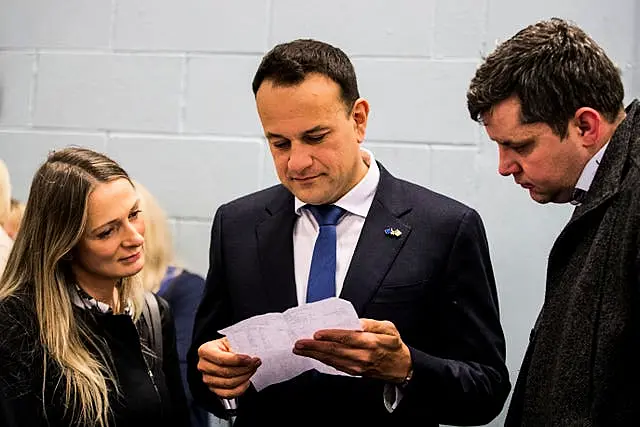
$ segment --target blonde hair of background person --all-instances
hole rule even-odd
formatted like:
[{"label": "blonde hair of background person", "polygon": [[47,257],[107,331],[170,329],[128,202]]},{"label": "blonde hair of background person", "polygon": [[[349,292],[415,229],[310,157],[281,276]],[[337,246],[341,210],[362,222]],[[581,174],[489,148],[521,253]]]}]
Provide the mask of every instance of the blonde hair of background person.
[{"label": "blonde hair of background person", "polygon": [[[130,179],[125,171],[107,157],[89,150],[73,149],[73,151],[63,150],[53,153],[35,174],[22,223],[22,232],[18,233],[0,284],[0,301],[32,291],[35,302],[35,310],[41,343],[46,350],[44,358],[51,357],[62,373],[60,385],[67,399],[65,406],[72,409],[72,416],[78,425],[107,426],[110,407],[108,387],[117,387],[117,381],[106,360],[108,356],[101,353],[98,358],[88,350],[85,340],[95,342],[86,326],[74,316],[70,280],[70,264],[65,260],[81,239],[87,224],[87,206],[90,193],[98,184],[121,178]],[[143,288],[134,276],[121,278],[119,289],[119,306],[123,308],[128,301],[135,322],[140,315],[143,305]],[[46,379],[43,375],[43,395]]]},{"label": "blonde hair of background person", "polygon": [[161,282],[165,275],[169,266],[174,265],[174,256],[173,243],[166,215],[153,195],[139,182],[134,180],[133,183],[140,197],[141,206],[146,220],[145,241],[145,265],[141,273],[142,281],[145,289],[155,293],[159,290]]},{"label": "blonde hair of background person", "polygon": [[10,211],[7,219],[4,224],[5,230],[10,237],[15,240],[17,232],[18,232],[21,224],[22,218],[24,214],[25,204],[11,197]]},{"label": "blonde hair of background person", "polygon": [[5,267],[8,257],[13,245],[12,237],[5,230],[7,222],[9,218],[11,194],[11,188],[8,170],[4,162],[0,159],[0,275],[1,275]]},{"label": "blonde hair of background person", "polygon": [[11,200],[11,189],[9,173],[5,163],[0,159],[0,226],[3,226],[5,222],[8,218],[10,212]]}]

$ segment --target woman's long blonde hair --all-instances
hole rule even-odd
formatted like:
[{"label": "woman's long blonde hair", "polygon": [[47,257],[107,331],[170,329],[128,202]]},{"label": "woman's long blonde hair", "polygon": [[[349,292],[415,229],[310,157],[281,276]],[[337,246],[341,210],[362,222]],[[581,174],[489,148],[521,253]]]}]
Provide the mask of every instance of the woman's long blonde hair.
[{"label": "woman's long blonde hair", "polygon": [[165,275],[168,266],[174,265],[174,257],[173,244],[168,222],[164,212],[153,195],[138,181],[134,181],[134,185],[140,198],[140,205],[145,223],[145,241],[144,248],[145,264],[141,274],[143,285],[145,289],[154,293],[158,291],[162,280]]},{"label": "woman's long blonde hair", "polygon": [[[0,300],[25,295],[33,295],[40,338],[44,352],[43,364],[44,374],[42,394],[45,390],[47,360],[52,360],[59,368],[62,375],[61,384],[65,385],[65,407],[74,425],[89,425],[107,427],[110,415],[109,388],[118,391],[118,385],[111,368],[109,356],[84,322],[74,316],[71,292],[76,292],[70,261],[66,260],[81,238],[86,227],[88,198],[97,184],[123,178],[130,180],[126,172],[116,163],[105,155],[84,148],[72,147],[53,152],[35,174],[23,218],[21,231],[17,236],[0,284]],[[138,277],[122,278],[119,288],[120,307],[129,302],[135,319],[139,318],[143,303],[143,292]],[[86,342],[98,351],[97,356],[88,349]]]}]

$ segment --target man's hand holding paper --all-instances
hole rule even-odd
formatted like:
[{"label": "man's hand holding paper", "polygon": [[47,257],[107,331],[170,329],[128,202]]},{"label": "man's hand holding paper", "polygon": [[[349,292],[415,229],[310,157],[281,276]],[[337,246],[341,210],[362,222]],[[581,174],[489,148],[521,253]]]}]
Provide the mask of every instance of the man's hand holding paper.
[{"label": "man's hand holding paper", "polygon": [[[292,352],[295,343],[301,340],[313,338],[316,331],[329,329],[350,332],[362,332],[362,326],[353,307],[350,302],[337,298],[330,298],[290,309],[282,313],[270,313],[250,318],[219,331],[226,336],[229,351],[249,355],[262,363],[259,369],[249,378],[258,391],[271,384],[285,381],[311,369],[330,374],[345,374],[313,358],[303,357]],[[225,397],[219,393],[209,386],[219,397]],[[236,385],[233,390],[239,390],[240,386]],[[215,384],[223,384],[221,380]],[[246,374],[252,371],[242,371]]]},{"label": "man's hand holding paper", "polygon": [[231,399],[242,395],[249,388],[251,378],[261,364],[261,360],[258,358],[232,352],[227,338],[223,338],[202,344],[198,351],[199,358],[198,369],[202,374],[203,381],[213,393],[222,398]]},{"label": "man's hand holding paper", "polygon": [[394,324],[387,321],[379,321],[368,319],[361,319],[362,331],[335,329],[319,330],[313,335],[313,339],[302,339],[295,342],[294,353],[298,355],[313,358],[348,374],[376,378],[392,383],[401,383],[407,376],[411,368],[411,359],[409,349],[403,342]]}]

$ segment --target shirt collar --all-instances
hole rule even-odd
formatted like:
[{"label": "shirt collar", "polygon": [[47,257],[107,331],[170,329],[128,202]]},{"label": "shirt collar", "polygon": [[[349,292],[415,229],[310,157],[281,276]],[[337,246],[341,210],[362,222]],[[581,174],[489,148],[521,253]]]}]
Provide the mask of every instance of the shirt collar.
[{"label": "shirt collar", "polygon": [[575,186],[571,203],[575,205],[581,205],[582,199],[589,189],[592,183],[608,145],[609,141],[608,140],[587,163],[584,168]]},{"label": "shirt collar", "polygon": [[[94,298],[85,291],[77,284],[75,284],[75,292],[73,296],[73,304],[80,308],[104,314],[113,314],[113,309],[107,304],[99,301]],[[131,311],[130,304],[126,303],[128,304],[124,307],[123,314],[131,315]]]},{"label": "shirt collar", "polygon": [[[333,204],[342,208],[352,214],[364,217],[368,214],[369,209],[373,201],[380,177],[380,171],[374,157],[373,153],[367,149],[361,148],[363,156],[368,164],[368,170],[363,179],[341,198]],[[301,215],[301,209],[307,204],[296,197],[294,198],[294,207],[296,215]]]}]

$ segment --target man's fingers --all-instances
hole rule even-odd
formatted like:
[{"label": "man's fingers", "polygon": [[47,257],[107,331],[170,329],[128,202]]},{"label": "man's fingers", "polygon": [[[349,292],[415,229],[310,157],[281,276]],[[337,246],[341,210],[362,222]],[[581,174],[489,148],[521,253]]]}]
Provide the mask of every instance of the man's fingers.
[{"label": "man's fingers", "polygon": [[255,358],[242,354],[236,354],[232,352],[225,337],[224,338],[208,342],[199,347],[198,352],[199,357],[197,368],[202,374],[202,380],[213,393],[223,398],[234,398],[244,393],[249,386],[250,379],[254,374],[261,363],[260,358]]},{"label": "man's fingers", "polygon": [[241,396],[249,388],[250,384],[250,376],[237,384],[238,385],[232,386],[228,383],[217,385],[219,379],[215,379],[207,378],[203,375],[203,381],[213,393],[222,398],[229,399],[235,398]]},{"label": "man's fingers", "polygon": [[[213,363],[204,358],[200,358],[197,367],[202,373],[202,380],[213,393],[223,398],[234,398],[243,394],[249,386],[251,378],[261,364],[260,358],[248,358],[252,361],[248,364],[237,365],[233,363],[230,365],[224,366]],[[229,354],[236,356],[232,353]]]},{"label": "man's fingers", "polygon": [[309,357],[319,361],[351,375],[361,375],[371,369],[372,363],[371,352],[366,350],[343,347],[335,347],[330,344],[322,349],[299,349],[294,347],[293,353],[300,356]]},{"label": "man's fingers", "polygon": [[222,389],[232,390],[240,386],[246,382],[248,382],[255,372],[255,369],[241,375],[230,377],[223,377],[216,375],[212,375],[205,373],[202,374],[203,382],[208,385],[206,386]]},{"label": "man's fingers", "polygon": [[331,366],[341,371],[354,375],[359,375],[355,369],[347,370],[347,367],[351,367],[358,366],[357,362],[353,360],[340,358],[333,355],[321,352],[311,351],[299,351],[294,349],[294,353],[302,356],[311,358],[319,361],[329,366]]},{"label": "man's fingers", "polygon": [[389,321],[381,321],[370,319],[362,318],[360,320],[364,331],[374,333],[390,335],[398,335],[397,329],[393,323]]},{"label": "man's fingers", "polygon": [[[391,333],[370,332],[330,329],[317,331],[314,335],[314,340],[298,340],[306,344],[312,341],[331,342],[335,342],[347,347],[362,349],[368,349],[372,350],[381,347],[389,347],[393,348],[397,346],[399,342],[399,335]],[[389,325],[382,325],[377,330],[388,330]]]},{"label": "man's fingers", "polygon": [[372,337],[363,332],[359,331],[336,329],[327,329],[323,330],[320,330],[314,333],[313,340],[304,339],[299,341],[305,342],[314,341],[329,341],[339,343],[345,346],[360,348],[370,348],[373,344]]},{"label": "man's fingers", "polygon": [[249,366],[256,361],[257,358],[252,358],[251,356],[243,354],[237,354],[230,351],[225,337],[221,339],[207,342],[201,345],[198,350],[198,355],[201,360],[205,360],[219,366]]},{"label": "man's fingers", "polygon": [[363,354],[363,349],[345,345],[336,341],[329,341],[304,339],[296,342],[294,346],[294,354],[307,355],[301,353],[320,353],[343,358],[358,358],[358,354]]},{"label": "man's fingers", "polygon": [[197,365],[197,368],[200,372],[211,375],[224,378],[231,378],[245,375],[249,373],[253,373],[261,364],[260,359],[255,358],[251,363],[239,365],[221,365],[214,363],[202,358],[200,358]]},{"label": "man's fingers", "polygon": [[[315,359],[351,374],[359,374],[370,367],[374,359],[375,351],[367,349],[345,346],[337,342],[310,340],[300,340],[294,346],[293,353],[298,355]],[[349,370],[345,370],[348,366]]]}]

